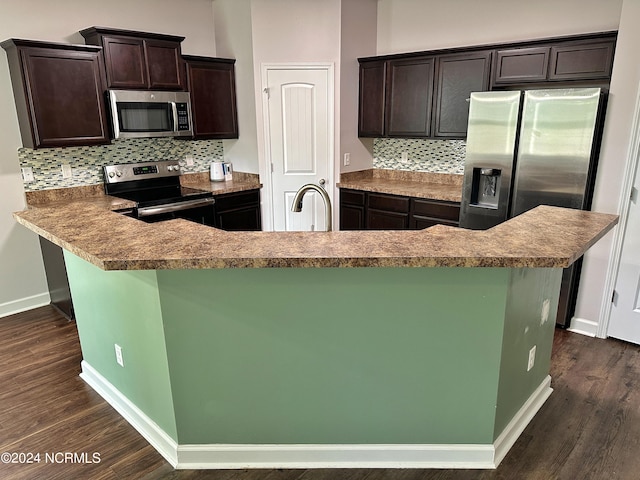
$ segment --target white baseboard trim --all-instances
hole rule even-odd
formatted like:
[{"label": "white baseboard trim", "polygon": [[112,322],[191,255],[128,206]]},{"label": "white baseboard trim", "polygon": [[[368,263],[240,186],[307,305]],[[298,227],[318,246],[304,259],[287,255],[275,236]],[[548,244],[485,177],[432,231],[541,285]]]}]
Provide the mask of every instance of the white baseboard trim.
[{"label": "white baseboard trim", "polygon": [[571,332],[580,334],[591,337],[596,337],[598,330],[598,323],[593,321],[580,318],[577,317],[573,317],[570,326],[567,330]]},{"label": "white baseboard trim", "polygon": [[84,360],[81,363],[82,370],[79,376],[100,395],[160,453],[174,468],[177,466],[177,443],[167,434],[151,419],[118,390],[106,379]]},{"label": "white baseboard trim", "polygon": [[48,292],[43,293],[0,304],[0,318],[19,313],[40,307],[50,304],[50,297]]},{"label": "white baseboard trim", "polygon": [[498,437],[494,443],[495,453],[494,463],[496,467],[498,466],[532,419],[549,397],[553,391],[551,387],[551,378],[548,374],[545,378],[517,413],[504,430]]},{"label": "white baseboard trim", "polygon": [[331,445],[225,444],[179,445],[137,407],[84,360],[80,376],[135,428],[173,467],[179,469],[215,469],[284,468],[288,469],[305,468],[428,468],[459,469],[489,469],[496,468],[533,417],[552,392],[548,375],[493,444],[424,444],[341,444]]}]

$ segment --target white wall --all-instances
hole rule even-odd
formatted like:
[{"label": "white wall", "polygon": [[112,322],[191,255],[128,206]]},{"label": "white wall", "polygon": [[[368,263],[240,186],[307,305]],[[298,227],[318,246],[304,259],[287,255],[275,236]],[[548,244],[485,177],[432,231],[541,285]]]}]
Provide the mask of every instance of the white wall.
[{"label": "white wall", "polygon": [[378,54],[385,54],[513,41],[617,29],[622,4],[622,0],[448,0],[378,0]]},{"label": "white wall", "polygon": [[[640,18],[640,2],[636,0],[624,0],[620,22],[603,141],[598,169],[595,193],[592,210],[619,214],[622,206],[621,202],[629,200],[620,198],[632,135],[631,128],[633,122],[640,81],[640,59],[637,53],[640,42],[640,30],[637,25]],[[588,251],[585,257],[581,282],[573,327],[588,333],[606,336],[606,317],[612,294],[612,290],[606,290],[605,282],[607,270],[612,262],[611,253],[615,232],[610,232],[607,236]]]},{"label": "white wall", "polygon": [[[340,30],[340,108],[339,112],[340,120],[340,154],[338,159],[339,167],[338,171],[345,172],[369,169],[373,167],[373,139],[359,139],[357,135],[358,117],[359,79],[359,65],[356,58],[376,55],[377,33],[377,0],[342,0]],[[350,166],[345,166],[343,160],[344,153],[350,153]]]},{"label": "white wall", "polygon": [[233,163],[235,170],[250,173],[259,173],[254,75],[253,50],[253,40],[251,16],[251,0],[213,0],[215,21],[216,48],[218,57],[232,58],[236,59],[235,68],[239,135],[239,139],[223,140],[224,154],[225,160]]},{"label": "white wall", "polygon": [[[640,75],[640,63],[635,52],[640,41],[640,31],[637,27],[637,21],[640,17],[640,2],[636,0],[541,0],[534,2],[522,0],[484,0],[480,2],[469,0],[435,0],[427,2],[419,0],[378,0],[378,54],[396,53],[479,44],[487,44],[611,30],[620,30],[614,66],[602,149],[599,164],[593,210],[611,213],[618,213],[619,193],[623,178],[634,106]],[[572,327],[587,333],[596,334],[604,303],[610,300],[610,292],[605,292],[605,279],[609,263],[613,233],[610,233],[586,254],[575,316]]]},{"label": "white wall", "polygon": [[[3,0],[0,18],[0,39],[17,38],[60,42],[85,43],[78,31],[89,26],[102,26],[187,36],[183,44],[183,53],[198,55],[215,55],[214,22],[212,0],[190,0],[186,2],[177,2],[173,0],[112,0],[108,2],[93,0],[60,0],[53,2],[42,0]],[[10,213],[24,208],[24,193],[19,170],[17,151],[21,143],[6,57],[3,50],[0,54],[0,177],[0,316],[31,308],[49,301],[37,236],[16,224]]]}]

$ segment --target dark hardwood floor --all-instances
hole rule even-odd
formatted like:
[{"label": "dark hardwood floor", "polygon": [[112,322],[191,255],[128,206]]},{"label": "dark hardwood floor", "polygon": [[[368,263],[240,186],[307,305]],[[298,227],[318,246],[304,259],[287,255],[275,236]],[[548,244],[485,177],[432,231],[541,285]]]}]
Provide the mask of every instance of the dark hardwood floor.
[{"label": "dark hardwood floor", "polygon": [[[551,376],[555,391],[496,470],[357,469],[196,471],[175,470],[131,427],[107,404],[79,378],[81,356],[75,324],[67,321],[50,306],[0,319],[0,453],[40,454],[40,461],[29,464],[0,462],[0,479],[141,479],[182,480],[186,479],[249,480],[376,480],[459,479],[465,480],[514,479],[640,479],[640,347],[613,340],[594,339],[560,330],[556,331]],[[55,454],[53,462],[45,457],[45,453]],[[64,457],[65,452],[75,453],[76,457]]]}]

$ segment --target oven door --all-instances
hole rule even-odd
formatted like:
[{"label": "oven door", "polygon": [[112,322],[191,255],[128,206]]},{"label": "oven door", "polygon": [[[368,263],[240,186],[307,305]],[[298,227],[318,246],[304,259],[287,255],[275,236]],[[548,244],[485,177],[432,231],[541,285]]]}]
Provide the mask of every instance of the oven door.
[{"label": "oven door", "polygon": [[202,198],[204,199],[191,200],[161,205],[137,208],[133,216],[148,223],[180,218],[192,221],[209,226],[214,226],[215,215],[214,212],[214,206],[215,200],[212,198]]}]

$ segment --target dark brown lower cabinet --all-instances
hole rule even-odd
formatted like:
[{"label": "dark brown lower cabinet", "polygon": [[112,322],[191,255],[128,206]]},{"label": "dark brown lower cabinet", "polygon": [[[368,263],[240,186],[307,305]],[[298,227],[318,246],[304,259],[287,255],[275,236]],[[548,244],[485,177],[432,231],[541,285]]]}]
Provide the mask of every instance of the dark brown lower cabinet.
[{"label": "dark brown lower cabinet", "polygon": [[367,201],[366,228],[370,230],[400,230],[409,228],[409,218],[410,214],[409,210],[410,202],[410,198],[400,196],[370,192],[367,196]]},{"label": "dark brown lower cabinet", "polygon": [[346,189],[340,189],[340,230],[363,230],[365,227],[365,213],[366,193],[363,191],[350,190]]},{"label": "dark brown lower cabinet", "polygon": [[411,197],[347,189],[341,189],[340,198],[340,230],[387,230],[422,229],[438,224],[458,226],[460,206],[459,202],[452,202]]},{"label": "dark brown lower cabinet", "polygon": [[214,207],[215,211],[215,227],[228,231],[261,231],[260,190],[253,190],[216,195]]},{"label": "dark brown lower cabinet", "polygon": [[455,202],[450,202],[415,198],[411,198],[411,212],[410,229],[423,229],[438,224],[453,226],[458,226],[459,222],[460,204]]}]

